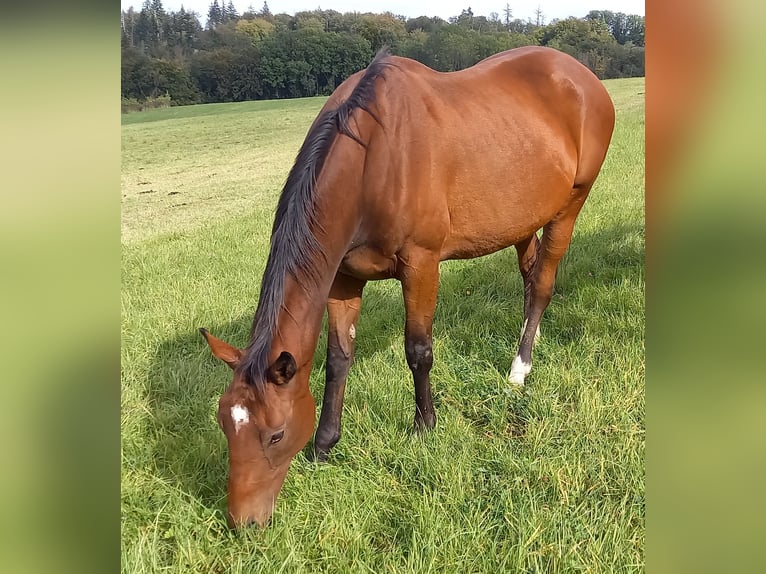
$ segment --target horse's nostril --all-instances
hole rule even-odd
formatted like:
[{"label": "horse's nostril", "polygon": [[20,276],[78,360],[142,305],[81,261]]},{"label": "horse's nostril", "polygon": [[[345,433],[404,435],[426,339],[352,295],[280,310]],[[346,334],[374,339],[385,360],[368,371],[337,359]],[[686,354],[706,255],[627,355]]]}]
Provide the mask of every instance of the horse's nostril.
[{"label": "horse's nostril", "polygon": [[234,520],[230,514],[227,517],[227,521],[229,528],[234,529],[241,529],[250,527],[254,526],[258,527],[263,528],[267,527],[271,525],[271,515],[261,523],[257,519],[249,517],[244,519]]},{"label": "horse's nostril", "polygon": [[270,516],[263,521],[259,521],[255,519],[251,519],[247,522],[246,526],[250,527],[255,526],[259,528],[266,528],[270,526],[272,522],[272,517]]}]

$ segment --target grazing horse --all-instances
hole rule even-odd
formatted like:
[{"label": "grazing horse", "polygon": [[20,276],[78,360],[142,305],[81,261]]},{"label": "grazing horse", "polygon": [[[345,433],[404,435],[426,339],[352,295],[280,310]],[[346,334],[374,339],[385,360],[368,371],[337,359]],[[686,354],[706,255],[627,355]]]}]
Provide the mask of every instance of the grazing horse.
[{"label": "grazing horse", "polygon": [[352,75],[334,91],[311,126],[281,193],[273,225],[270,250],[247,348],[235,348],[201,329],[214,355],[234,369],[233,380],[219,401],[218,421],[227,438],[229,450],[228,521],[232,527],[267,523],[292,459],[310,440],[315,423],[315,404],[308,382],[326,306],[328,317],[328,336],[324,398],[314,443],[315,457],[323,459],[340,438],[343,395],[352,358],[363,290],[367,281],[394,278],[401,282],[405,306],[405,356],[414,379],[416,429],[433,428],[435,421],[429,374],[432,364],[432,324],[437,297],[440,260],[480,257],[512,245],[516,248],[524,289],[524,321],[519,349],[510,369],[510,383],[521,385],[530,371],[532,350],[541,317],[551,298],[558,263],[568,248],[576,218],[605,160],[614,125],[614,107],[601,81],[574,58],[549,48],[525,47],[494,55],[463,71],[439,73],[415,61],[379,52],[367,69]]}]

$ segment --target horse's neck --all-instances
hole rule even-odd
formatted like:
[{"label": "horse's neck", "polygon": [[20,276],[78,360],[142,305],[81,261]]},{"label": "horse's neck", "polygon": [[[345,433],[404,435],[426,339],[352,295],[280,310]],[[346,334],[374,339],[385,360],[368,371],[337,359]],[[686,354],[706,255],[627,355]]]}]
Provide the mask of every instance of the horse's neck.
[{"label": "horse's neck", "polygon": [[323,276],[314,284],[301,285],[291,277],[286,279],[284,303],[278,317],[271,354],[277,356],[282,350],[286,350],[293,354],[299,366],[311,361],[318,341],[323,316],[329,290],[332,279]]},{"label": "horse's neck", "polygon": [[286,278],[284,301],[278,316],[277,323],[271,345],[270,362],[276,359],[282,351],[288,351],[294,356],[299,368],[304,365],[310,366],[317,346],[328,296],[336,271],[328,269],[317,281],[303,285],[291,277]]},{"label": "horse's neck", "polygon": [[318,182],[314,232],[323,254],[316,258],[316,272],[313,278],[299,282],[289,276],[285,278],[284,304],[279,316],[270,354],[278,356],[281,350],[287,350],[295,355],[299,365],[313,358],[319,336],[328,296],[336,274],[356,230],[358,221],[360,194],[356,191],[361,184],[361,167],[364,163],[358,144],[343,136],[336,146],[333,154],[339,154],[327,160]]}]

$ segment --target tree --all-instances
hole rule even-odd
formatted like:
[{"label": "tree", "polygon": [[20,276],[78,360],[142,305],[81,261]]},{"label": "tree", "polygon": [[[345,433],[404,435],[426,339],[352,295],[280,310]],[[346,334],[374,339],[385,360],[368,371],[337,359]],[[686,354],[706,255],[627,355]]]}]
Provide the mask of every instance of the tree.
[{"label": "tree", "polygon": [[142,88],[143,80],[142,76],[146,74],[142,71],[148,66],[149,58],[141,50],[129,48],[122,51],[121,64],[121,92],[123,97],[145,98]]},{"label": "tree", "polygon": [[241,19],[236,22],[235,27],[236,32],[242,34],[246,35],[254,46],[263,41],[269,34],[273,33],[275,28],[273,24],[261,18],[255,18],[251,20]]},{"label": "tree", "polygon": [[124,47],[133,48],[135,45],[135,30],[138,17],[131,5],[127,11],[121,11],[121,45]]},{"label": "tree", "polygon": [[223,16],[223,21],[226,22],[239,19],[239,15],[234,5],[233,4],[232,0],[229,0],[225,8],[222,8]]},{"label": "tree", "polygon": [[609,59],[613,51],[613,47],[617,44],[603,20],[591,20],[571,17],[564,20],[556,21],[552,24],[544,28],[540,43],[558,49],[571,55],[593,70],[600,79],[605,77]]},{"label": "tree", "polygon": [[[229,86],[231,97],[233,101],[255,100],[263,97],[263,85],[260,67],[260,52],[256,45],[238,52],[234,56],[230,69],[232,76]],[[244,21],[240,20],[237,24]],[[270,23],[260,20],[268,24]]]},{"label": "tree", "polygon": [[473,27],[474,14],[470,6],[466,9],[462,10],[459,16],[449,18],[450,23],[459,25],[469,29]]},{"label": "tree", "polygon": [[521,45],[547,45],[573,55],[602,78],[644,75],[644,17],[606,11],[592,11],[584,18],[570,18],[544,25],[544,18],[538,6],[536,22],[513,19],[510,4],[506,4],[503,21],[496,12],[487,17],[475,15],[469,6],[447,22],[439,18],[420,17],[408,19],[389,13],[377,14],[316,9],[299,13],[271,15],[267,2],[257,13],[251,5],[243,17],[238,16],[231,0],[211,0],[206,29],[201,26],[198,14],[184,10],[166,12],[160,0],[144,0],[140,13],[130,9],[121,12],[122,96],[139,100],[170,95],[172,104],[323,95],[328,95],[347,77],[368,65],[375,51],[386,44],[397,54],[409,56],[439,71],[453,71],[465,68],[490,55]]},{"label": "tree", "polygon": [[478,33],[455,24],[449,24],[442,27],[435,33],[431,35],[427,43],[427,49],[432,53],[432,64],[438,71],[454,71],[462,69],[476,63],[479,59],[475,48],[474,37]]},{"label": "tree", "polygon": [[249,20],[255,19],[258,15],[255,10],[251,2],[248,6],[247,10],[243,13],[241,17],[244,19]]},{"label": "tree", "polygon": [[208,15],[207,28],[212,29],[223,22],[223,12],[221,8],[218,3],[218,0],[213,0],[210,6],[208,11]]},{"label": "tree", "polygon": [[203,30],[196,13],[192,12],[186,11],[182,7],[178,14],[178,27],[181,38],[181,43],[188,52],[194,49],[198,43]]},{"label": "tree", "polygon": [[216,48],[212,50],[201,51],[195,54],[191,63],[191,75],[196,82],[205,102],[221,102],[234,101],[231,88],[235,57],[234,53],[229,48]]},{"label": "tree", "polygon": [[629,15],[619,12],[618,13],[602,10],[594,10],[589,12],[585,19],[591,21],[602,21],[608,28],[610,32],[619,44],[624,44],[630,42],[637,46],[644,46],[645,24],[645,20],[643,16],[635,15]]},{"label": "tree", "polygon": [[345,26],[345,22],[343,16],[340,12],[333,10],[324,10],[318,9],[316,12],[317,16],[323,21],[324,27],[324,31],[329,32],[350,32]]},{"label": "tree", "polygon": [[645,46],[645,19],[643,16],[635,15],[629,15],[626,19],[626,41],[630,42],[636,46]]},{"label": "tree", "polygon": [[137,17],[134,29],[134,35],[135,45],[142,50],[147,51],[156,44],[156,32],[154,28],[154,21],[151,15],[151,6],[149,0],[145,0],[141,10]]},{"label": "tree", "polygon": [[177,59],[183,59],[189,57],[198,44],[202,28],[196,15],[192,12],[187,12],[182,6],[179,11],[174,13],[169,13],[166,18],[163,32],[167,48],[168,55],[172,54]]},{"label": "tree", "polygon": [[121,65],[121,90],[123,97],[131,97],[140,100],[144,100],[168,94],[173,104],[189,104],[196,103],[201,99],[195,83],[186,69],[178,63],[168,60],[150,57],[138,50],[131,49],[123,52]]},{"label": "tree", "polygon": [[361,15],[356,24],[353,32],[363,37],[370,43],[373,53],[384,46],[388,46],[392,51],[396,52],[400,44],[406,35],[406,29],[403,21],[390,13],[382,14],[365,14]]},{"label": "tree", "polygon": [[604,74],[606,78],[638,77],[645,75],[645,52],[644,47],[635,46],[630,42],[626,42],[624,45],[616,44],[612,47]]},{"label": "tree", "polygon": [[163,38],[163,31],[167,17],[167,15],[164,10],[161,0],[151,0],[151,4],[146,0],[144,5],[148,7],[149,17],[151,25],[152,36],[152,42],[156,48],[161,45]]},{"label": "tree", "polygon": [[421,16],[419,17],[407,20],[405,24],[405,29],[408,33],[413,31],[420,30],[428,34],[432,34],[439,28],[448,23],[439,17],[433,17]]},{"label": "tree", "polygon": [[312,30],[322,33],[325,29],[325,24],[321,17],[313,12],[296,12],[294,20],[294,29],[303,29]]}]

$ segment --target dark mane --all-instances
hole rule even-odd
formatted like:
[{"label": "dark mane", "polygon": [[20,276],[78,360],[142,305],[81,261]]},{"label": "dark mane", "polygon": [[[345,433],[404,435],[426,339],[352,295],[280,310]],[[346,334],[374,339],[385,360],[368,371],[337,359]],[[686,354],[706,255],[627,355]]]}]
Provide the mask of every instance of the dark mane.
[{"label": "dark mane", "polygon": [[262,393],[268,367],[268,355],[280,311],[283,304],[285,276],[290,273],[301,285],[316,284],[319,280],[316,259],[326,257],[312,230],[317,226],[314,215],[316,182],[333,142],[338,134],[346,135],[366,148],[365,144],[351,129],[349,123],[352,113],[358,109],[364,110],[380,123],[379,119],[369,107],[375,101],[375,81],[381,76],[388,65],[389,51],[384,48],[379,51],[350,95],[337,108],[324,111],[313,124],[297,156],[279,199],[272,231],[270,252],[263,277],[258,305],[251,329],[250,340],[238,369],[246,382],[254,387],[258,396]]}]

